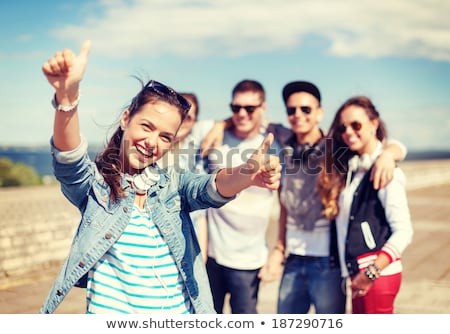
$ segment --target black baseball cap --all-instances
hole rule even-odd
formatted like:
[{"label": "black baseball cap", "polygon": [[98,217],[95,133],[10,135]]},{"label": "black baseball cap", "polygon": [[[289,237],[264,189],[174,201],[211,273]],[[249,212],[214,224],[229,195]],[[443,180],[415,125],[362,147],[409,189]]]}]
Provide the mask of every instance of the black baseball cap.
[{"label": "black baseball cap", "polygon": [[305,81],[296,81],[288,83],[284,86],[282,93],[285,104],[290,95],[294,93],[301,92],[306,92],[314,96],[319,102],[320,104],[321,100],[321,95],[319,89],[313,84],[309,82]]}]

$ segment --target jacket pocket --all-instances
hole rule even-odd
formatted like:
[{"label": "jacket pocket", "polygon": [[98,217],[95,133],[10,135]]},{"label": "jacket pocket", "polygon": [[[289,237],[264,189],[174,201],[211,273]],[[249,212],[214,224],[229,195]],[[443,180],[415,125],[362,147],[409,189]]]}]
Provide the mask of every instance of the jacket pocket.
[{"label": "jacket pocket", "polygon": [[181,210],[181,201],[180,197],[178,193],[174,193],[165,200],[164,201],[164,206],[169,213],[172,213],[177,212]]},{"label": "jacket pocket", "polygon": [[376,243],[371,230],[369,223],[366,221],[361,223],[361,229],[363,236],[364,240],[366,244],[369,249],[373,249],[376,247]]}]

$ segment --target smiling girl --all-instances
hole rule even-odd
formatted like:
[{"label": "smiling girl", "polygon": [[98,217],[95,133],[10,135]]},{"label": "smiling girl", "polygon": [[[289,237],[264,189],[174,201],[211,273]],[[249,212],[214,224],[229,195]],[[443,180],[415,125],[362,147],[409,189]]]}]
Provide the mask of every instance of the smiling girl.
[{"label": "smiling girl", "polygon": [[326,158],[325,167],[319,176],[319,191],[325,208],[323,213],[335,223],[337,241],[343,277],[350,277],[351,281],[353,313],[394,313],[394,301],[400,289],[402,273],[401,255],[412,239],[413,232],[405,189],[405,176],[399,167],[395,168],[392,181],[384,188],[379,190],[374,189],[370,176],[373,163],[383,150],[387,135],[385,126],[371,100],[363,96],[357,96],[346,101],[337,111],[328,136],[333,146]]},{"label": "smiling girl", "polygon": [[78,56],[68,49],[58,52],[43,65],[42,70],[48,81],[55,90],[53,105],[55,109],[54,128],[51,145],[55,175],[60,183],[64,195],[80,210],[81,219],[68,256],[41,310],[42,313],[52,313],[74,286],[87,287],[86,313],[214,313],[209,283],[189,212],[210,207],[219,207],[233,199],[238,192],[252,185],[274,189],[278,189],[281,169],[278,158],[267,154],[268,147],[273,140],[273,136],[268,136],[247,162],[234,168],[224,169],[209,175],[200,175],[172,168],[162,169],[156,164],[171,147],[178,130],[190,107],[186,99],[162,83],[152,80],[143,86],[122,114],[119,125],[102,153],[92,162],[87,153],[87,141],[81,136],[78,115],[79,87],[85,71],[91,42],[85,41]]}]

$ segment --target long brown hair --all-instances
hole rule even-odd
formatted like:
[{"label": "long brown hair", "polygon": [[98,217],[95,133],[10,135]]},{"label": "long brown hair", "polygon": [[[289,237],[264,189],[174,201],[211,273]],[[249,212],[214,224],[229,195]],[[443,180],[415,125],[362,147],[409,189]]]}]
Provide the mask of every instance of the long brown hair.
[{"label": "long brown hair", "polygon": [[337,215],[339,211],[338,204],[338,200],[340,193],[345,185],[345,180],[348,169],[348,162],[350,158],[354,156],[356,152],[351,151],[342,138],[342,134],[335,130],[340,126],[340,117],[344,109],[351,106],[357,106],[364,109],[369,119],[372,120],[378,119],[379,125],[376,131],[376,137],[382,142],[387,136],[387,131],[384,123],[380,118],[379,113],[370,99],[365,96],[354,96],[343,103],[336,113],[328,134],[326,138],[326,148],[325,159],[319,176],[317,188],[324,207],[323,215],[329,219],[334,219]]},{"label": "long brown hair", "polygon": [[[105,181],[110,187],[110,199],[115,202],[120,198],[126,196],[121,185],[121,181],[123,169],[123,163],[120,157],[120,149],[124,131],[118,124],[117,128],[112,135],[105,148],[102,152],[98,154],[95,160],[98,169]],[[187,108],[181,102],[188,102],[179,100],[183,98],[172,89],[164,85],[164,91],[159,90],[152,85],[155,83],[152,79],[145,84],[139,77],[133,77],[139,81],[141,85],[141,89],[131,101],[130,105],[125,109],[128,109],[130,119],[140,112],[143,106],[149,103],[154,104],[162,101],[177,107],[181,115],[183,120],[190,106]],[[159,85],[162,84],[155,82]]]}]

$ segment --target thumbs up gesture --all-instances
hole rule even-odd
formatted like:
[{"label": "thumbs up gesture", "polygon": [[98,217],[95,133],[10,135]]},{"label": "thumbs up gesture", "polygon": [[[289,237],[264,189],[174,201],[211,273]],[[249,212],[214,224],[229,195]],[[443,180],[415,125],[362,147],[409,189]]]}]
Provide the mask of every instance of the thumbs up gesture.
[{"label": "thumbs up gesture", "polygon": [[275,190],[279,188],[282,168],[278,156],[270,154],[270,147],[274,139],[273,134],[269,133],[260,146],[247,161],[245,165],[241,169],[241,173],[247,173],[251,175],[252,185]]},{"label": "thumbs up gesture", "polygon": [[61,51],[58,51],[42,65],[42,70],[47,80],[55,90],[55,94],[52,103],[57,109],[65,112],[55,111],[54,117],[53,136],[53,143],[60,151],[69,151],[74,149],[80,145],[80,133],[78,115],[78,103],[80,99],[79,90],[80,83],[84,76],[86,68],[91,45],[90,41],[88,40],[82,44],[81,49],[78,55],[71,50],[67,48]]},{"label": "thumbs up gesture", "polygon": [[282,168],[278,156],[269,154],[269,149],[274,139],[273,134],[270,133],[264,140],[260,146],[251,156],[246,162],[238,166],[231,168],[224,168],[218,171],[215,179],[218,192],[223,196],[230,197],[235,195],[244,189],[250,186],[256,186],[274,190],[279,189]]},{"label": "thumbs up gesture", "polygon": [[[79,54],[77,56],[71,49],[65,49],[61,51],[57,51],[47,62],[42,65],[42,70],[48,81],[55,89],[59,102],[63,104],[68,104],[77,98],[79,88],[79,84],[83,77],[87,64],[88,57],[91,45],[89,39],[83,43]],[[69,103],[64,100],[69,100]]]}]

